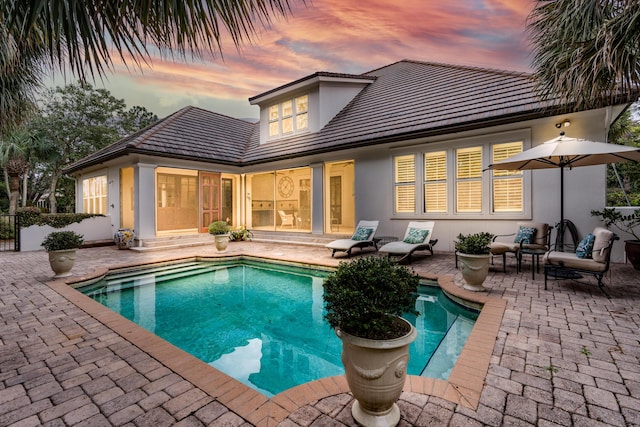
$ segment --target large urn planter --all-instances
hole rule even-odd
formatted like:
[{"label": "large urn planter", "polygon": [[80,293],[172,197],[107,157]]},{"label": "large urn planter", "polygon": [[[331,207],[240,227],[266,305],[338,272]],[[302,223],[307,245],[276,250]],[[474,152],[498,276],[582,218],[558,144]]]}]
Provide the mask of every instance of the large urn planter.
[{"label": "large urn planter", "polygon": [[69,249],[65,250],[59,250],[49,251],[48,254],[50,266],[55,274],[54,278],[61,278],[70,276],[72,274],[71,271],[74,265],[76,256],[76,249]]},{"label": "large urn planter", "polygon": [[50,266],[55,274],[54,278],[59,278],[71,276],[71,270],[75,262],[76,254],[76,250],[84,243],[83,236],[72,231],[56,231],[47,235],[41,245],[48,253]]},{"label": "large urn planter", "polygon": [[229,234],[230,228],[229,224],[225,221],[215,221],[210,224],[208,228],[208,232],[214,236],[216,249],[218,252],[222,252],[226,251],[228,246],[229,240]]},{"label": "large urn planter", "polygon": [[625,251],[627,259],[631,263],[635,270],[640,270],[640,240],[625,240]]},{"label": "large urn planter", "polygon": [[477,255],[458,253],[460,268],[465,284],[463,284],[463,288],[475,292],[485,291],[487,289],[482,286],[489,272],[490,255]]},{"label": "large urn planter", "polygon": [[400,419],[400,411],[396,402],[400,396],[405,382],[409,357],[409,346],[417,337],[417,330],[404,319],[398,317],[399,321],[407,322],[410,332],[400,338],[385,340],[367,339],[351,335],[337,328],[335,333],[341,338],[343,347],[342,360],[348,385],[356,401],[352,407],[352,415],[359,424],[365,426],[396,426]]},{"label": "large urn planter", "polygon": [[458,257],[461,273],[465,282],[462,288],[475,292],[486,291],[486,288],[482,286],[488,274],[490,258],[491,257],[489,245],[494,237],[493,233],[483,232],[479,232],[472,234],[459,234],[455,242],[456,256]]},{"label": "large urn planter", "polygon": [[226,251],[229,243],[229,235],[227,234],[217,234],[219,235],[214,235],[215,243],[216,250],[219,252],[223,252]]},{"label": "large urn planter", "polygon": [[366,427],[392,427],[399,423],[401,416],[397,401],[402,391],[406,378],[409,356],[409,345],[416,339],[417,331],[409,322],[401,317],[404,313],[416,315],[415,306],[416,293],[420,280],[414,272],[385,257],[366,257],[346,262],[341,262],[335,272],[330,274],[325,281],[323,298],[326,310],[325,318],[341,339],[343,345],[342,360],[348,385],[356,401],[352,406],[352,415],[359,424]]}]

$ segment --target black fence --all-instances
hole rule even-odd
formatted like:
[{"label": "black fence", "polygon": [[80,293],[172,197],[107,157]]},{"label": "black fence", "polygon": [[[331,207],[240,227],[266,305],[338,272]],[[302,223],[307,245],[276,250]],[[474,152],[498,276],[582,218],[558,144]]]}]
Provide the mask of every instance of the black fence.
[{"label": "black fence", "polygon": [[19,217],[16,215],[10,215],[2,214],[0,217],[0,252],[7,251],[20,251],[20,230]]}]

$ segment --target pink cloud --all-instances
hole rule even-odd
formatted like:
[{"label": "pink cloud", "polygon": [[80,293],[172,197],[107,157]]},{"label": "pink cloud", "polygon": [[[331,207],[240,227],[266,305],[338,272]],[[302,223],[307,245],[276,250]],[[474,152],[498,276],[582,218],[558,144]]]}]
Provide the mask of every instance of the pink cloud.
[{"label": "pink cloud", "polygon": [[[187,64],[154,58],[151,69],[129,75],[135,84],[171,95],[209,97],[216,100],[245,101],[250,97],[317,71],[329,71],[351,73],[362,73],[402,59],[411,59],[504,69],[527,70],[529,66],[529,55],[524,23],[532,5],[529,0],[453,0],[445,2],[425,2],[421,0],[406,0],[397,4],[384,0],[362,0],[354,3],[341,0],[316,0],[304,7],[299,3],[293,3],[294,15],[274,22],[270,29],[261,31],[252,44],[241,47],[239,53],[228,39],[223,42],[223,59],[206,54],[202,61]],[[130,73],[117,63],[116,73]]]}]

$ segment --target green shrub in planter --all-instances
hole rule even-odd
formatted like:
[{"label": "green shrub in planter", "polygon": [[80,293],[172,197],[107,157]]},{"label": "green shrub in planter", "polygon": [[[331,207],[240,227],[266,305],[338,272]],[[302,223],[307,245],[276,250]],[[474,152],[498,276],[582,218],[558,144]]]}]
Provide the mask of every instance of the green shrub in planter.
[{"label": "green shrub in planter", "polygon": [[465,235],[459,234],[455,242],[455,249],[460,253],[472,255],[482,255],[490,253],[489,245],[495,235],[487,232],[480,232],[478,233]]},{"label": "green shrub in planter", "polygon": [[46,251],[51,251],[73,249],[79,248],[84,243],[83,236],[73,231],[60,231],[56,232],[53,232],[46,236],[41,245],[45,248]]},{"label": "green shrub in planter", "polygon": [[208,232],[213,235],[223,235],[228,233],[230,229],[230,227],[226,221],[215,221],[210,224],[208,228]]},{"label": "green shrub in planter", "polygon": [[374,257],[366,257],[348,262],[341,262],[336,271],[330,274],[324,284],[324,299],[326,311],[325,318],[332,328],[338,328],[349,334],[363,338],[374,339],[391,339],[408,334],[407,325],[396,320],[404,313],[418,314],[415,310],[416,293],[419,283],[419,276],[411,271],[407,267],[396,264],[388,258]]}]

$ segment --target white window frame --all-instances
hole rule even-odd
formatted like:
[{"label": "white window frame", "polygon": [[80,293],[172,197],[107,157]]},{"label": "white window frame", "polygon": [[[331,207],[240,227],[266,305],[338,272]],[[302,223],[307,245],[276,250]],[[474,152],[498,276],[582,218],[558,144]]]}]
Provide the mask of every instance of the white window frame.
[{"label": "white window frame", "polygon": [[[391,150],[393,197],[391,207],[395,218],[430,219],[484,219],[489,218],[511,220],[522,220],[531,219],[532,213],[531,171],[522,171],[523,199],[523,209],[519,212],[494,212],[493,193],[493,172],[487,169],[491,162],[493,145],[521,141],[523,151],[531,147],[531,129],[520,129],[500,133],[488,134],[465,138],[412,145]],[[482,146],[482,208],[480,212],[456,212],[456,149]],[[426,181],[425,160],[425,154],[432,152],[440,152],[445,150],[447,157],[446,163],[447,173],[447,207],[446,212],[427,212],[425,202],[425,187]],[[395,158],[402,155],[416,154],[416,172],[415,193],[416,209],[414,213],[396,212],[396,193]]]},{"label": "white window frame", "polygon": [[[297,134],[308,132],[309,128],[309,94],[302,94],[297,96],[284,100],[276,104],[271,105],[267,108],[268,126],[268,139],[275,139],[290,136]],[[285,132],[283,124],[290,119],[292,129]],[[298,101],[306,97],[305,108],[301,109]],[[286,104],[290,104],[290,111],[285,114],[285,108]],[[306,116],[306,120],[302,121],[302,116]],[[301,126],[304,121],[305,127]]]}]

